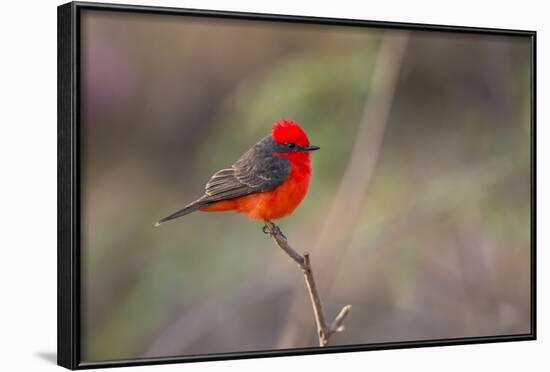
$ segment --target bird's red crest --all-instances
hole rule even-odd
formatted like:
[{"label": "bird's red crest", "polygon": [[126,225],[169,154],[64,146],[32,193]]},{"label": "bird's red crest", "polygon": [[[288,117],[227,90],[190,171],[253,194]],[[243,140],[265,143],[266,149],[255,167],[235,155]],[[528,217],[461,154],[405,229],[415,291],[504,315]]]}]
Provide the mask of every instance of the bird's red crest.
[{"label": "bird's red crest", "polygon": [[272,136],[275,141],[279,143],[286,143],[293,142],[301,146],[305,146],[309,145],[309,140],[306,134],[302,128],[298,124],[291,120],[282,119],[275,123],[272,129]]}]

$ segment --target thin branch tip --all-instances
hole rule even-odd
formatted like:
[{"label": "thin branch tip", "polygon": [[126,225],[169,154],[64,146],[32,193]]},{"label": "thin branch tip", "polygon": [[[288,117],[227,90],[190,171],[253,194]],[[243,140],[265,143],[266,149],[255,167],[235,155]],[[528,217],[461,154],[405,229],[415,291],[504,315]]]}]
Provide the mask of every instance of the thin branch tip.
[{"label": "thin branch tip", "polygon": [[270,221],[265,221],[263,232],[270,235],[277,245],[291,258],[299,265],[303,272],[312,306],[317,327],[317,333],[319,341],[319,346],[323,347],[328,345],[330,337],[337,332],[341,332],[345,329],[342,324],[351,309],[351,305],[347,305],[342,308],[330,326],[327,325],[326,319],[322,310],[322,305],[313,274],[310,261],[310,256],[309,252],[305,252],[302,256],[289,245],[286,237],[277,225]]}]

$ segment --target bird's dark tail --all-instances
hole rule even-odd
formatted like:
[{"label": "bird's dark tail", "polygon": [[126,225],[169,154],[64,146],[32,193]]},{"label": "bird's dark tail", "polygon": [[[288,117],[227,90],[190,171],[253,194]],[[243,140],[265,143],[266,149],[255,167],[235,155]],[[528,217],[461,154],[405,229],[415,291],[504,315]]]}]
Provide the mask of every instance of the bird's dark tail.
[{"label": "bird's dark tail", "polygon": [[157,222],[156,221],[155,227],[157,227],[163,223],[186,215],[189,214],[206,206],[207,203],[202,202],[201,199],[199,199],[189,204],[182,209],[161,219]]}]

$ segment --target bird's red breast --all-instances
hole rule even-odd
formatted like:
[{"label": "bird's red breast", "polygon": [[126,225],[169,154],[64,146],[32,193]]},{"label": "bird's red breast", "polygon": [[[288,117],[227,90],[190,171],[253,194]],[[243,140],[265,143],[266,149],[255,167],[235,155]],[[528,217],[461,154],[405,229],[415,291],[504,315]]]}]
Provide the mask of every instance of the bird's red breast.
[{"label": "bird's red breast", "polygon": [[292,213],[304,198],[307,193],[312,172],[311,167],[310,153],[297,153],[289,157],[288,154],[278,155],[287,157],[290,161],[291,165],[291,169],[289,177],[281,184],[271,191],[257,193],[229,200],[225,200],[212,204],[201,210],[210,212],[219,211],[235,211],[244,214],[253,219],[265,221],[279,219]]}]

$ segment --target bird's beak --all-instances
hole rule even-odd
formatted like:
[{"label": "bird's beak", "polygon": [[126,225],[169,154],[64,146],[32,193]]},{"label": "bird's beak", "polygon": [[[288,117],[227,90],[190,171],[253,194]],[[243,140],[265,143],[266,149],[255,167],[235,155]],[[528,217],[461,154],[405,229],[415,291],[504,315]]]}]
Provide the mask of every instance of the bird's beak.
[{"label": "bird's beak", "polygon": [[303,150],[308,151],[312,151],[319,150],[320,148],[320,147],[313,145],[309,145],[303,148],[305,149]]}]

